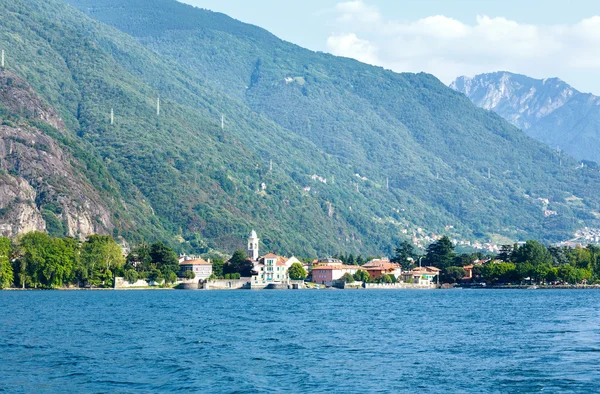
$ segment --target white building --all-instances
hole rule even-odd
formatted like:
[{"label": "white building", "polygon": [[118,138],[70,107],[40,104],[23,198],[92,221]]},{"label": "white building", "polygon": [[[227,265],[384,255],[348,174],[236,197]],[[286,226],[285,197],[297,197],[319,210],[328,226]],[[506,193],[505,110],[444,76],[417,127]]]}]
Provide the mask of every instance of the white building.
[{"label": "white building", "polygon": [[180,269],[180,275],[182,278],[185,271],[190,271],[194,272],[195,276],[194,281],[207,280],[212,274],[212,265],[210,261],[206,261],[202,259],[189,259],[185,258],[179,263]]},{"label": "white building", "polygon": [[252,230],[249,236],[248,240],[247,255],[253,262],[257,262],[259,258],[259,239],[256,232]]}]

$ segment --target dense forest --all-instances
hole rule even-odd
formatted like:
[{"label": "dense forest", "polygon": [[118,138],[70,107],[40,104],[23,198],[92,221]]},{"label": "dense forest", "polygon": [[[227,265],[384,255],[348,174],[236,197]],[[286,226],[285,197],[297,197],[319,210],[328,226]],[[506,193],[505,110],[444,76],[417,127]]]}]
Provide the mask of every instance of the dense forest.
[{"label": "dense forest", "polygon": [[[280,254],[330,255],[342,249],[357,254],[392,253],[391,247],[421,230],[468,239],[538,239],[550,241],[568,238],[576,228],[597,226],[599,172],[589,168],[578,169],[575,161],[564,157],[562,167],[553,151],[529,138],[494,114],[483,111],[430,75],[396,73],[333,56],[311,52],[285,42],[260,29],[208,11],[194,9],[174,1],[69,1],[98,21],[57,0],[0,0],[0,47],[7,50],[7,69],[26,80],[65,121],[64,131],[38,121],[35,127],[58,142],[77,162],[78,167],[111,209],[115,226],[110,235],[134,244],[161,240],[179,252],[203,253],[211,249],[233,250],[241,246],[252,227],[260,231],[263,247]],[[48,217],[53,211],[51,201],[44,201]],[[546,218],[545,208],[557,213]],[[160,114],[156,107],[160,96]]]}]

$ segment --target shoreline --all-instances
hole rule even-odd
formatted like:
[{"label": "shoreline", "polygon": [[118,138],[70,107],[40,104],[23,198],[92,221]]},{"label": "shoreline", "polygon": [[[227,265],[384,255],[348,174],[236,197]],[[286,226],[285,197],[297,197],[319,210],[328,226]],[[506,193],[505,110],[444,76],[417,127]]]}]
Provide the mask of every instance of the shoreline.
[{"label": "shoreline", "polygon": [[[332,288],[325,288],[317,289],[313,288],[295,289],[260,289],[260,291],[267,290],[291,290],[295,291],[302,290],[306,291],[331,290],[375,291],[388,290],[482,290],[600,290],[600,285],[517,285],[513,286],[491,286],[481,287],[459,286],[453,287],[421,288],[350,288],[346,289]],[[131,287],[127,288],[57,288],[53,289],[17,288],[7,288],[0,291],[9,291],[13,292],[24,291],[174,291],[178,290],[187,291],[221,291],[244,290],[252,290],[250,289],[180,289],[173,287],[164,288],[158,287]]]}]

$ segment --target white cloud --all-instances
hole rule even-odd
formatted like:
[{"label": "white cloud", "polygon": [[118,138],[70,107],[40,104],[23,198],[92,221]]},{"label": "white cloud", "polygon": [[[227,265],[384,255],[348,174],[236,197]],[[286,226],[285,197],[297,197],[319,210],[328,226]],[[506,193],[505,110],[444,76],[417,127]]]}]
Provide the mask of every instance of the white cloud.
[{"label": "white cloud", "polygon": [[376,54],[377,50],[369,41],[360,39],[353,33],[347,34],[333,35],[328,38],[327,43],[328,48],[332,51],[332,53],[339,56],[350,57],[369,64],[375,65],[379,64]]},{"label": "white cloud", "polygon": [[358,1],[351,1],[338,3],[335,8],[338,14],[338,22],[351,23],[357,22],[362,23],[377,23],[382,19],[377,8],[367,5],[361,1],[357,0]]},{"label": "white cloud", "polygon": [[583,75],[588,77],[589,87],[579,84],[578,88],[584,90],[596,89],[600,94],[600,83],[592,82],[600,79],[600,52],[597,48],[600,43],[600,16],[594,16],[570,25],[538,25],[521,23],[501,17],[478,16],[469,24],[441,15],[435,15],[414,21],[397,21],[388,17],[382,12],[362,0],[337,3],[333,24],[338,31],[331,34],[327,41],[328,48],[332,53],[379,65],[400,72],[404,71],[415,72],[423,71],[432,73],[448,84],[456,76],[503,70],[526,74],[535,77],[548,77],[557,76],[569,82],[584,81]]}]

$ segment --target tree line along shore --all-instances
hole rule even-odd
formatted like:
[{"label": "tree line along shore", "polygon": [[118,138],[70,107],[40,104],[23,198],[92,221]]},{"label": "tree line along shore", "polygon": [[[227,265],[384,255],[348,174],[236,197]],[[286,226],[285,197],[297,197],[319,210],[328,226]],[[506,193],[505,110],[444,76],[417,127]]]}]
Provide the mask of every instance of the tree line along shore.
[{"label": "tree line along shore", "polygon": [[[89,235],[84,242],[71,238],[53,237],[41,232],[33,232],[11,239],[0,236],[0,289],[12,288],[33,289],[92,288],[113,288],[115,277],[119,276],[131,283],[141,279],[168,287],[182,278],[191,279],[192,273],[180,270],[179,257],[174,249],[161,242],[139,244],[126,254],[111,236],[103,235]],[[455,250],[455,245],[445,236],[431,244],[421,253],[408,241],[403,242],[395,248],[395,254],[389,261],[399,264],[403,270],[410,270],[422,265],[439,268],[440,272],[439,284],[455,285],[484,285],[492,287],[509,288],[535,284],[555,288],[596,285],[600,284],[600,247],[596,245],[570,247],[546,246],[534,240],[503,246],[497,255],[484,254],[480,252],[459,254]],[[212,274],[209,279],[234,279],[251,276],[252,264],[248,262],[244,250],[236,250],[228,260],[217,254],[211,254]],[[358,268],[373,258],[342,253],[332,256],[347,265],[356,265],[359,271],[353,275],[345,275],[342,280],[348,282],[356,281],[369,282],[369,277]],[[304,264],[295,264],[289,273],[291,280],[311,280],[310,264],[315,258],[307,257],[299,259]],[[387,274],[376,279],[376,283],[395,283],[400,279]]]}]

